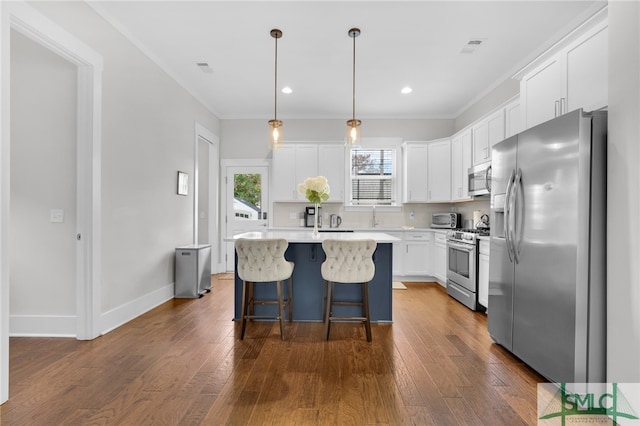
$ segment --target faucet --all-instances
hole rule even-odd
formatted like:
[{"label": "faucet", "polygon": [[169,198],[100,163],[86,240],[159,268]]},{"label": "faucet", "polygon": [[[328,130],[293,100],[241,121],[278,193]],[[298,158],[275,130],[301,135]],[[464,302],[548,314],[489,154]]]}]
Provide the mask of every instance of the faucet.
[{"label": "faucet", "polygon": [[372,211],[373,221],[373,227],[374,229],[379,223],[376,218],[376,206],[374,203]]}]

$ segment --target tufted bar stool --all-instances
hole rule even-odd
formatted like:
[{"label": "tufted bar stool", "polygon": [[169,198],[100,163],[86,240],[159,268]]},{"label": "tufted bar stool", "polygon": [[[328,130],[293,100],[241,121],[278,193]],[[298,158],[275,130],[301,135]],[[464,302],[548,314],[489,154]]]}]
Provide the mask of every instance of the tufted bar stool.
[{"label": "tufted bar stool", "polygon": [[[324,321],[325,325],[325,340],[329,339],[331,321],[356,321],[363,322],[365,326],[367,341],[372,342],[371,333],[368,296],[368,285],[375,273],[375,266],[373,260],[373,254],[377,246],[375,240],[339,240],[327,239],[321,243],[327,259],[321,264],[321,274],[326,283],[326,293]],[[361,284],[362,298],[360,302],[334,300],[334,292],[335,284],[343,284]],[[362,306],[362,316],[342,317],[333,315],[333,307],[338,305]]]},{"label": "tufted bar stool", "polygon": [[[293,318],[292,305],[293,301],[292,282],[292,275],[295,263],[286,260],[284,254],[288,246],[288,241],[284,239],[238,239],[235,243],[238,261],[237,271],[238,275],[243,281],[242,298],[241,339],[244,338],[247,319],[259,318],[279,320],[282,341],[285,339],[284,323],[285,307],[288,311],[290,322]],[[258,300],[254,298],[254,283],[270,283],[275,282],[276,286],[277,300]],[[274,304],[278,306],[277,315],[254,315],[254,304]],[[288,292],[286,301],[283,296],[282,284],[283,280],[288,280]]]}]

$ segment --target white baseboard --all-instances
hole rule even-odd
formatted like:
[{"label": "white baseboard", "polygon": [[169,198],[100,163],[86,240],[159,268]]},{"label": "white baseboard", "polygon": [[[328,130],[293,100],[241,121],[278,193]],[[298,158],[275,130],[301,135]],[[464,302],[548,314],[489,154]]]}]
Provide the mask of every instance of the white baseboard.
[{"label": "white baseboard", "polygon": [[172,283],[148,294],[140,297],[102,314],[100,319],[101,323],[101,334],[105,334],[113,330],[169,300],[174,297],[174,284]]},{"label": "white baseboard", "polygon": [[76,316],[40,315],[10,315],[9,320],[9,337],[76,337]]}]

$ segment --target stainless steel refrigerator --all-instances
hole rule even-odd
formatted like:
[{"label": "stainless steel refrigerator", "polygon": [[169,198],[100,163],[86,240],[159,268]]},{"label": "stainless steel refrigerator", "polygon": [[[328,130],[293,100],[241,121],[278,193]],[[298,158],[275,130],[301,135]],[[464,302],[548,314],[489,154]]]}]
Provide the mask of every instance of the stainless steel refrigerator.
[{"label": "stainless steel refrigerator", "polygon": [[606,150],[607,112],[586,113],[576,110],[527,130],[495,145],[492,149],[491,222],[488,323],[491,337],[553,383],[605,382],[606,326],[605,274],[606,198]]}]

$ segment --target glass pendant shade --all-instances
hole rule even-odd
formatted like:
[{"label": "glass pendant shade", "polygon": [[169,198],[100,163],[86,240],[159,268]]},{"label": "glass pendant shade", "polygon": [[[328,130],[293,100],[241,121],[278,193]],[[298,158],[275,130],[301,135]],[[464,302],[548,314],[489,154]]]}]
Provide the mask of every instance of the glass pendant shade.
[{"label": "glass pendant shade", "polygon": [[348,127],[347,132],[347,145],[352,146],[359,145],[360,141],[360,127],[361,121],[353,119],[346,122]]},{"label": "glass pendant shade", "polygon": [[282,128],[283,122],[280,120],[269,120],[269,145],[270,149],[276,149],[282,146],[282,138],[283,137]]}]

